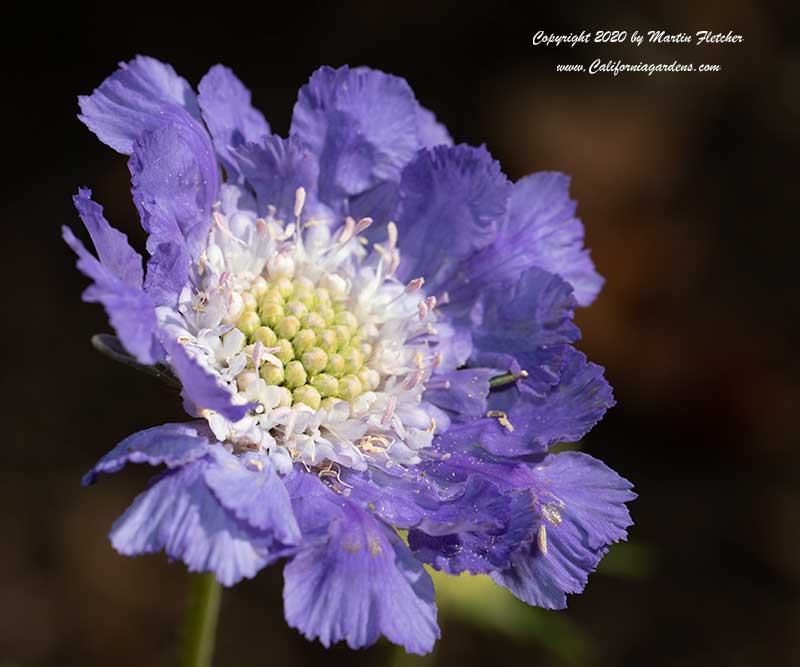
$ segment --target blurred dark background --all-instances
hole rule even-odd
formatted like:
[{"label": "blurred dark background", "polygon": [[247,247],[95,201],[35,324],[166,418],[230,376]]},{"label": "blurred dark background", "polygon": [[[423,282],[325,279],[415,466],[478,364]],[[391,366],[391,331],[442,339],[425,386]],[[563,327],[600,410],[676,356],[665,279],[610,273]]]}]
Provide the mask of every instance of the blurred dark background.
[{"label": "blurred dark background", "polygon": [[[144,238],[129,196],[126,160],[104,146],[77,120],[76,94],[90,92],[120,61],[142,52],[169,62],[194,85],[215,62],[225,62],[246,83],[276,132],[286,134],[297,89],[318,65],[365,64],[407,77],[422,103],[435,111],[458,142],[485,143],[512,179],[543,168],[569,172],[594,259],[608,282],[597,303],[577,315],[589,357],[605,366],[619,403],[582,445],[633,481],[639,491],[630,543],[617,548],[565,613],[534,613],[466,581],[442,583],[442,640],[432,658],[407,658],[385,643],[357,653],[307,642],[282,621],[281,572],[275,567],[225,593],[216,665],[480,665],[793,665],[800,664],[800,507],[798,428],[800,385],[797,352],[800,187],[795,183],[800,135],[798,18],[792,2],[773,6],[753,0],[701,3],[685,0],[579,7],[569,4],[340,2],[336,3],[224,4],[206,16],[188,8],[169,16],[149,12],[139,4],[18,6],[4,24],[2,255],[3,343],[3,442],[0,472],[0,666],[170,665],[186,589],[186,571],[158,556],[129,559],[115,555],[105,536],[112,522],[142,487],[150,471],[130,469],[87,490],[79,486],[80,476],[96,459],[128,433],[182,416],[179,401],[168,390],[93,353],[88,337],[108,328],[101,307],[79,301],[85,282],[59,235],[61,224],[79,225],[70,198],[80,184],[92,187],[108,218],[142,248]],[[602,29],[740,32],[743,45],[532,47],[532,33]],[[719,63],[720,73],[595,75],[556,74],[555,63],[588,63],[596,57],[633,61]]]}]

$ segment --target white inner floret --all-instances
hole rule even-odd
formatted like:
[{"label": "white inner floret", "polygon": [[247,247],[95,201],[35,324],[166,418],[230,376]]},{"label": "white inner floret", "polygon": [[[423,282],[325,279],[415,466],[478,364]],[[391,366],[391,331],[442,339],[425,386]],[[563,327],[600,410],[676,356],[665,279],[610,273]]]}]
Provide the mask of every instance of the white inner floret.
[{"label": "white inner floret", "polygon": [[361,234],[373,221],[349,219],[333,236],[325,223],[301,217],[305,195],[302,189],[297,192],[294,223],[276,219],[274,208],[263,219],[243,210],[228,215],[216,210],[207,248],[194,268],[196,287],[183,289],[177,310],[159,308],[161,323],[216,380],[231,393],[234,404],[255,403],[257,407],[235,424],[212,410],[201,410],[217,438],[240,450],[265,450],[281,472],[288,472],[294,462],[335,476],[337,465],[363,470],[369,465],[409,465],[419,462],[419,451],[430,444],[435,424],[421,399],[425,384],[441,359],[429,349],[435,317],[435,299],[424,295],[421,278],[404,285],[393,276],[399,263],[396,226],[389,222],[386,242],[370,246]]}]

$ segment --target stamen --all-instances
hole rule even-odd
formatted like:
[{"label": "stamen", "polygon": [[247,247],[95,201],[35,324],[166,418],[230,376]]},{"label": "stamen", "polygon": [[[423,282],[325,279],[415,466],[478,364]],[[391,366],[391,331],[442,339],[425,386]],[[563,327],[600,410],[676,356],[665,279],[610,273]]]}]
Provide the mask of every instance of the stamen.
[{"label": "stamen", "polygon": [[390,439],[382,435],[370,434],[363,437],[358,441],[358,445],[364,452],[372,454],[381,454],[393,444],[394,439]]},{"label": "stamen", "polygon": [[417,386],[422,382],[424,378],[424,374],[422,370],[418,370],[412,374],[408,375],[401,385],[403,389],[409,390],[409,391]]},{"label": "stamen", "polygon": [[[424,449],[419,452],[420,456],[429,459],[436,461],[446,461],[452,458],[452,454],[448,452],[443,454],[440,450],[428,449]],[[426,476],[423,471],[422,476],[424,477]]]},{"label": "stamen", "polygon": [[541,553],[546,556],[548,551],[546,527],[544,523],[542,523],[539,528],[538,533],[538,543]]},{"label": "stamen", "polygon": [[513,432],[514,428],[505,412],[497,410],[492,410],[487,413],[487,417],[497,418],[500,425],[506,428],[509,432]]},{"label": "stamen", "polygon": [[340,476],[341,474],[341,470],[337,463],[328,462],[326,468],[319,469],[318,476],[321,480],[326,477],[332,477],[347,490],[350,490],[354,487],[343,481]]},{"label": "stamen", "polygon": [[426,389],[441,389],[448,390],[451,388],[452,384],[448,379],[444,381],[435,381],[426,383]]},{"label": "stamen", "polygon": [[341,245],[343,245],[350,241],[354,234],[355,230],[355,222],[353,218],[348,216],[345,221],[345,223],[340,232],[338,242]]},{"label": "stamen", "polygon": [[311,219],[302,224],[303,229],[307,229],[316,227],[327,223],[321,219]]},{"label": "stamen", "polygon": [[428,307],[426,301],[420,301],[418,304],[418,316],[420,321],[424,320],[428,314]]},{"label": "stamen", "polygon": [[277,240],[284,241],[294,236],[296,227],[295,223],[290,223],[286,228],[283,233],[277,236]]},{"label": "stamen", "polygon": [[517,381],[517,380],[526,378],[530,374],[525,370],[521,370],[517,375],[510,372],[490,379],[489,384],[490,388],[497,388]]},{"label": "stamen", "polygon": [[394,247],[391,251],[390,262],[389,266],[387,270],[387,276],[393,275],[399,266],[400,262],[400,256],[397,250]]},{"label": "stamen", "polygon": [[256,341],[253,349],[252,358],[253,364],[255,369],[258,370],[263,352],[264,351],[264,347],[261,341]]},{"label": "stamen", "polygon": [[387,302],[387,306],[396,302],[403,298],[407,294],[409,294],[419,290],[425,282],[424,278],[420,277],[410,281],[405,287],[403,291],[397,295]]},{"label": "stamen", "polygon": [[437,303],[437,300],[435,296],[429,296],[426,300],[426,306],[427,304],[429,311],[433,311]]},{"label": "stamen", "polygon": [[355,228],[355,234],[359,234],[368,228],[373,223],[373,219],[369,217],[364,217],[359,220]]},{"label": "stamen", "polygon": [[559,526],[562,521],[562,517],[558,506],[554,503],[547,503],[541,507],[542,513],[545,519],[555,526]]},{"label": "stamen", "polygon": [[393,395],[389,397],[388,402],[381,420],[381,426],[387,426],[391,420],[395,410],[397,403],[397,397]]},{"label": "stamen", "polygon": [[255,468],[260,472],[263,471],[263,467],[264,467],[262,462],[256,459],[251,459],[247,461],[247,465],[253,466]]},{"label": "stamen", "polygon": [[388,237],[387,244],[389,249],[392,249],[396,246],[398,238],[398,232],[396,224],[390,220],[387,225],[387,231]]},{"label": "stamen", "polygon": [[303,209],[306,198],[306,190],[302,187],[298,187],[295,193],[294,215],[298,222]]},{"label": "stamen", "polygon": [[247,247],[247,244],[241,239],[235,236],[229,228],[226,220],[224,216],[218,212],[215,212],[211,215],[216,226],[224,235],[243,247]]}]

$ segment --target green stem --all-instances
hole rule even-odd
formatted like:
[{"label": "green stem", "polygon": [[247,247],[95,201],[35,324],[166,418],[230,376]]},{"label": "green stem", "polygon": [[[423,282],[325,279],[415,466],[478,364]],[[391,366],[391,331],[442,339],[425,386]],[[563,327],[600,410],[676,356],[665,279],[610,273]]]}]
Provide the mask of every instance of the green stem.
[{"label": "green stem", "polygon": [[216,629],[221,597],[221,587],[212,573],[191,574],[191,585],[183,630],[180,667],[211,667],[213,655]]}]

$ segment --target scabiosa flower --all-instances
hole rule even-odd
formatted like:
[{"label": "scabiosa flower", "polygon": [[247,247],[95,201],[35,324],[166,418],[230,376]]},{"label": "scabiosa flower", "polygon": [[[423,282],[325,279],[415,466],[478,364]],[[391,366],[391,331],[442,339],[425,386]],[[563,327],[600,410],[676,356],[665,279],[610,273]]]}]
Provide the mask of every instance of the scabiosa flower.
[{"label": "scabiosa flower", "polygon": [[134,461],[165,468],[113,526],[110,541],[122,555],[162,552],[230,586],[284,557],[284,600],[287,623],[326,645],[343,640],[355,648],[373,644],[381,634],[413,653],[428,653],[439,635],[432,582],[422,564],[448,572],[486,573],[522,600],[545,608],[564,608],[567,593],[579,593],[611,543],[626,537],[631,485],[600,462],[580,452],[548,453],[552,444],[579,440],[614,402],[599,368],[573,347],[580,335],[572,320],[574,307],[591,303],[603,283],[583,245],[583,231],[564,175],[540,172],[511,184],[486,149],[453,144],[446,130],[417,101],[405,80],[366,68],[320,68],[299,92],[288,139],[277,136],[250,103],[250,94],[230,70],[216,65],[200,82],[198,96],[170,66],[139,56],[109,77],[91,96],[80,98],[81,119],[104,143],[129,156],[133,198],[148,236],[146,270],[123,234],[111,227],[86,188],[74,200],[98,255],[93,257],[67,227],[63,237],[79,257],[78,267],[93,280],[83,298],[103,304],[122,345],[139,363],[167,368],[180,383],[190,422],[151,427],[122,441],[84,477],[87,484]]}]

